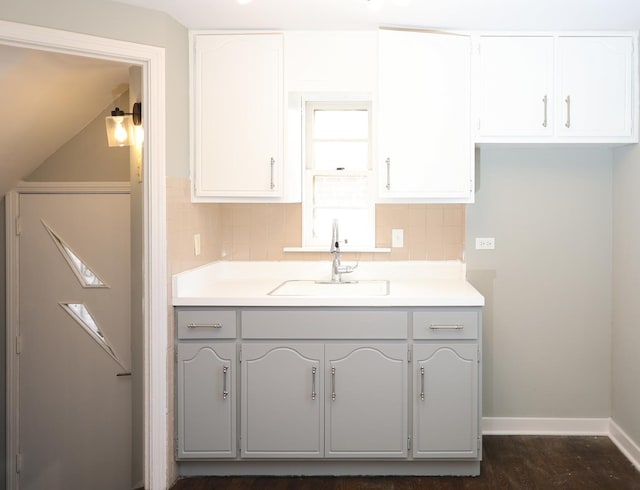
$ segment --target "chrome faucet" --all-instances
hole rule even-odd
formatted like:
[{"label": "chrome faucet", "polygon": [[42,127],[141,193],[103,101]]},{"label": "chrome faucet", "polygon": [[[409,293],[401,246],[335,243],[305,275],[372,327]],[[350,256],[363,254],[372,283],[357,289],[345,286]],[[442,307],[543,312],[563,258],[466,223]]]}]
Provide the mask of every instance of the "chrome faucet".
[{"label": "chrome faucet", "polygon": [[[353,272],[358,266],[357,262],[355,266],[342,265],[340,259],[340,245],[338,224],[338,220],[334,218],[332,226],[332,234],[330,252],[333,256],[332,263],[331,283],[354,282],[356,281],[343,281],[342,274]],[[347,243],[346,239],[343,243]]]}]

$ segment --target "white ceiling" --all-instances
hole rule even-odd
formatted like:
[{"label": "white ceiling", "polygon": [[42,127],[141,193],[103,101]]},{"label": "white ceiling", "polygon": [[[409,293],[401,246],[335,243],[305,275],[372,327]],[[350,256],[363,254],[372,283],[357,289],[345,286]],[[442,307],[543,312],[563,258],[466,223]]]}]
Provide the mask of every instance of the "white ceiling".
[{"label": "white ceiling", "polygon": [[474,30],[601,30],[613,29],[638,30],[640,26],[640,0],[413,0],[408,7],[400,7],[392,0],[384,0],[384,6],[376,13],[367,6],[367,0],[253,0],[249,5],[240,5],[234,0],[116,0],[120,2],[165,12],[190,29],[363,29],[386,25]]},{"label": "white ceiling", "polygon": [[129,72],[126,64],[49,52],[32,50],[0,45],[0,96],[2,100],[2,118],[0,124],[0,196],[2,196],[20,180],[25,178],[49,156],[80,131],[128,88]]}]

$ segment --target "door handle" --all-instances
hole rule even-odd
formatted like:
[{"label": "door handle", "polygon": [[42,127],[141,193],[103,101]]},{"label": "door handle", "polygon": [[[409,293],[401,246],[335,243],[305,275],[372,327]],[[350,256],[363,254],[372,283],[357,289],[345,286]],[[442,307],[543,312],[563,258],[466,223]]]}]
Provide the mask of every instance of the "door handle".
[{"label": "door handle", "polygon": [[565,125],[569,129],[571,125],[571,102],[570,95],[567,95],[565,101],[567,108],[567,119]]},{"label": "door handle", "polygon": [[331,370],[331,380],[332,392],[331,397],[332,401],[335,401],[336,399],[335,384],[335,367],[332,367]]},{"label": "door handle", "polygon": [[317,395],[316,392],[316,375],[317,369],[316,367],[312,367],[312,392],[311,396],[312,400],[316,400]]},{"label": "door handle", "polygon": [[119,377],[123,377],[132,376],[132,373],[130,372],[123,372],[115,374],[117,375],[115,376]]}]

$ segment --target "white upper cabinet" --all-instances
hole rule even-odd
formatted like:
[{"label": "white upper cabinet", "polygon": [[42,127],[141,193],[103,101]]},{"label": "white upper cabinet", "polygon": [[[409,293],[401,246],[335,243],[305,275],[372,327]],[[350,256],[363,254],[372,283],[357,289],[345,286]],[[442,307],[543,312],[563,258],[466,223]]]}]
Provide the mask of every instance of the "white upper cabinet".
[{"label": "white upper cabinet", "polygon": [[477,119],[476,142],[539,143],[632,143],[638,141],[637,121],[638,117],[636,64],[634,58],[636,35],[622,33],[596,35],[483,35],[478,38],[477,77]]},{"label": "white upper cabinet", "polygon": [[557,38],[558,78],[558,96],[556,100],[557,113],[561,116],[558,122],[558,135],[563,137],[606,138],[617,138],[627,139],[632,136],[633,128],[632,120],[633,104],[638,102],[633,96],[633,38],[629,36],[611,37],[566,37],[562,36]]},{"label": "white upper cabinet", "polygon": [[371,94],[375,93],[377,84],[377,31],[286,31],[285,36],[285,83],[287,92],[336,93],[358,93]]},{"label": "white upper cabinet", "polygon": [[553,123],[549,105],[553,99],[553,38],[549,36],[541,37],[526,36],[520,37],[487,36],[481,38],[479,64],[480,79],[479,96],[479,116],[478,135],[501,136],[548,136],[552,135]]},{"label": "white upper cabinet", "polygon": [[283,191],[282,173],[283,141],[283,35],[277,34],[201,34],[193,36],[192,81],[193,139],[192,157],[195,186],[194,198],[271,198],[281,196]]},{"label": "white upper cabinet", "polygon": [[379,31],[379,85],[377,114],[378,126],[378,141],[377,168],[379,176],[379,193],[381,200],[411,200],[417,202],[473,202],[473,147],[470,132],[470,37],[459,35],[383,29]]}]

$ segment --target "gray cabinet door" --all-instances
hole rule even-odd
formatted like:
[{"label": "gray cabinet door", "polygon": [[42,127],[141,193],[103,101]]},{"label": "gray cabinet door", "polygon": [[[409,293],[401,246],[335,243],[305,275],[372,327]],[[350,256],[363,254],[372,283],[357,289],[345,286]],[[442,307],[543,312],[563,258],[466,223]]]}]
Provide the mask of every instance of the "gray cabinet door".
[{"label": "gray cabinet door", "polygon": [[178,459],[231,458],[236,457],[236,407],[235,380],[236,352],[234,343],[198,343],[178,343],[178,376],[176,383],[178,390],[177,422],[178,444]]},{"label": "gray cabinet door", "polygon": [[401,458],[407,456],[407,344],[330,344],[325,346],[326,360],[326,394],[327,414],[325,428],[326,456],[337,458]]},{"label": "gray cabinet door", "polygon": [[414,344],[414,425],[414,435],[413,456],[417,458],[475,458],[478,453],[478,347],[476,343],[460,344],[433,344]]},{"label": "gray cabinet door", "polygon": [[241,452],[243,458],[317,458],[323,456],[323,445],[322,432],[324,413],[322,402],[323,383],[322,374],[324,348],[322,344],[288,344],[244,343],[242,347],[242,395]]}]

